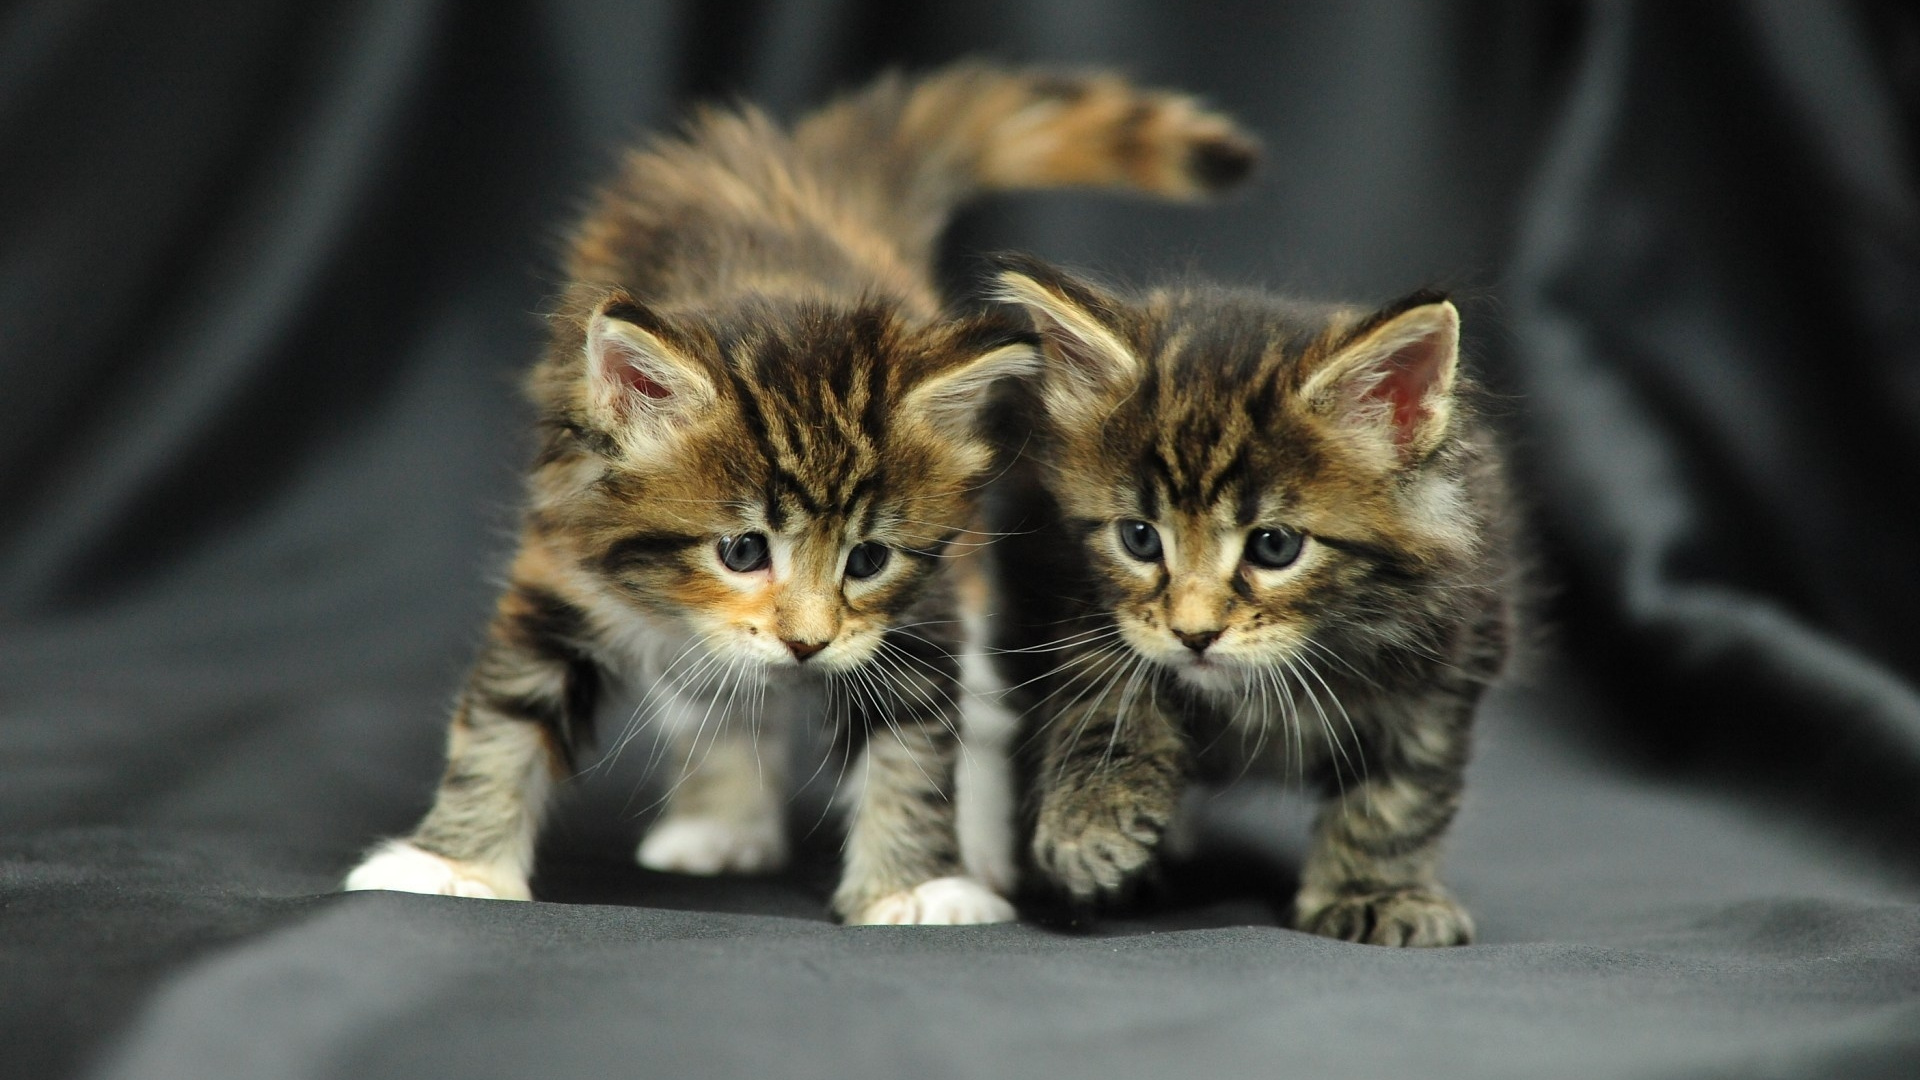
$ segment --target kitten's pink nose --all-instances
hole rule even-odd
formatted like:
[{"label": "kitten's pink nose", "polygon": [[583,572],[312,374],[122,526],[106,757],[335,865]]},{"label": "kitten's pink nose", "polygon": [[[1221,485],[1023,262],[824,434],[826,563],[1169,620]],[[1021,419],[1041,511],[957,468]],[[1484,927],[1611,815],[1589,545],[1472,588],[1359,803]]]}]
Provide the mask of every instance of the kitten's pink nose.
[{"label": "kitten's pink nose", "polygon": [[799,662],[804,662],[825,648],[828,643],[823,641],[819,642],[810,642],[782,639],[784,643]]},{"label": "kitten's pink nose", "polygon": [[1174,634],[1180,641],[1197,654],[1203,653],[1221,636],[1222,630],[1192,631],[1173,630]]}]

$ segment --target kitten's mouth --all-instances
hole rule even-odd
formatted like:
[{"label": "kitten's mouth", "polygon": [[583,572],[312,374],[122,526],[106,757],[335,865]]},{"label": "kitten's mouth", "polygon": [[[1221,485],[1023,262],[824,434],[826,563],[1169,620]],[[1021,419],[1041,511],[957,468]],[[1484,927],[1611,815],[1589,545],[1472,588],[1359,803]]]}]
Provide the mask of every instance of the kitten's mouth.
[{"label": "kitten's mouth", "polygon": [[1235,664],[1226,659],[1187,652],[1185,658],[1173,661],[1169,666],[1175,676],[1200,689],[1215,692],[1225,692],[1240,684],[1241,680]]}]

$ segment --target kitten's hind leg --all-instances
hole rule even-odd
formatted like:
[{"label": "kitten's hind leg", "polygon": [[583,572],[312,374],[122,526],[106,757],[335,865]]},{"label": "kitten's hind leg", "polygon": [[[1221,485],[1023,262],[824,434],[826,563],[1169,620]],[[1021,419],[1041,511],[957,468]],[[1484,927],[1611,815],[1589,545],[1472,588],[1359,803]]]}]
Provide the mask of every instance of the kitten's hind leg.
[{"label": "kitten's hind leg", "polygon": [[783,815],[787,752],[784,729],[775,729],[756,739],[742,716],[723,719],[717,730],[702,738],[699,728],[678,724],[669,741],[677,762],[684,770],[666,800],[666,806],[637,849],[638,864],[652,870],[702,875],[775,872],[785,866],[789,855]]},{"label": "kitten's hind leg", "polygon": [[535,841],[554,778],[568,768],[573,744],[589,727],[600,672],[584,652],[585,620],[579,611],[549,589],[520,582],[510,587],[500,602],[487,643],[465,687],[449,731],[448,761],[431,809],[410,837],[378,846],[345,880],[345,890],[387,890],[501,899],[528,899]]},{"label": "kitten's hind leg", "polygon": [[1465,753],[1465,721],[1448,722],[1459,709],[1456,703],[1417,720],[1423,727],[1418,736],[1407,735],[1389,761],[1373,763],[1371,776],[1328,801],[1321,810],[1296,903],[1296,928],[1348,941],[1391,946],[1446,946],[1470,943],[1475,930],[1470,915],[1436,879],[1440,841],[1458,807]]},{"label": "kitten's hind leg", "polygon": [[967,639],[958,654],[964,696],[960,703],[962,744],[956,768],[956,830],[966,871],[1004,897],[1012,895],[1019,883],[1015,850],[1015,799],[1011,755],[1018,719],[1001,700],[1004,689],[981,643],[986,637],[977,614],[966,617]]}]

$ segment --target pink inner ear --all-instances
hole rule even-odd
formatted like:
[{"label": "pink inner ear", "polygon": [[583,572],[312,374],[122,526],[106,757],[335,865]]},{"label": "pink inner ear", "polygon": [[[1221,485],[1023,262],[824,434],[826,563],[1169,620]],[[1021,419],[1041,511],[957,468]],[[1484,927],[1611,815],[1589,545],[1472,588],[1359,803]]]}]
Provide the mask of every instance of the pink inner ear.
[{"label": "pink inner ear", "polygon": [[617,377],[628,389],[650,399],[660,399],[672,396],[670,390],[648,376],[630,363],[623,362],[617,365]]},{"label": "pink inner ear", "polygon": [[1421,425],[1431,415],[1426,403],[1429,393],[1442,373],[1447,359],[1440,335],[1433,335],[1408,344],[1377,363],[1383,374],[1363,395],[1364,400],[1384,402],[1391,406],[1396,442],[1401,445],[1411,442]]},{"label": "pink inner ear", "polygon": [[656,400],[672,397],[672,390],[646,374],[636,362],[636,358],[627,346],[614,340],[603,340],[604,351],[601,363],[606,377],[627,390],[647,398]]}]

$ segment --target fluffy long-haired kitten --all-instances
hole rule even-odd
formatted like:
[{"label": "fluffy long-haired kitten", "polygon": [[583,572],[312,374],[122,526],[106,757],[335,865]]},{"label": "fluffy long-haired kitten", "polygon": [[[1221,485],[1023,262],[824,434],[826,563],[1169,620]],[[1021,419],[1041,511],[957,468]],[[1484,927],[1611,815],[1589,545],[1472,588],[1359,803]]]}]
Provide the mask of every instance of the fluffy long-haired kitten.
[{"label": "fluffy long-haired kitten", "polygon": [[1045,375],[1023,408],[1041,435],[1027,440],[1029,465],[1010,478],[995,518],[1012,535],[994,550],[1002,581],[1002,627],[1019,629],[1005,656],[1025,710],[1031,862],[1056,887],[1081,903],[1112,899],[1148,870],[1183,789],[1197,777],[1232,778],[1249,769],[1302,782],[1325,797],[1295,907],[1298,927],[1335,938],[1389,945],[1451,945],[1471,940],[1472,920],[1436,878],[1436,851],[1458,804],[1476,701],[1504,664],[1514,616],[1510,512],[1497,446],[1472,410],[1468,376],[1459,368],[1457,309],[1438,294],[1417,294],[1375,310],[1293,303],[1254,292],[1197,287],[1118,293],[1031,260],[1011,260],[1000,293],[1030,312],[1045,341]]},{"label": "fluffy long-haired kitten", "polygon": [[993,189],[1079,185],[1128,188],[1172,198],[1199,197],[1246,174],[1253,147],[1230,123],[1179,95],[1139,90],[1112,76],[1037,74],[961,65],[916,81],[889,76],[783,130],[753,109],[699,112],[682,137],[661,138],[632,153],[572,238],[566,293],[552,319],[551,345],[529,380],[541,437],[520,546],[479,658],[453,709],[446,769],[429,812],[410,836],[380,846],[347,878],[347,887],[524,899],[550,785],[573,771],[590,743],[596,702],[613,679],[637,689],[670,734],[679,775],[637,858],[647,867],[696,873],[767,870],[785,859],[782,715],[832,704],[845,721],[859,789],[832,908],[848,922],[964,923],[1011,918],[1011,907],[962,868],[953,799],[960,718],[953,563],[993,457],[975,418],[991,383],[1036,368],[1035,336],[1022,319],[945,312],[930,275],[934,245],[956,203]]}]

